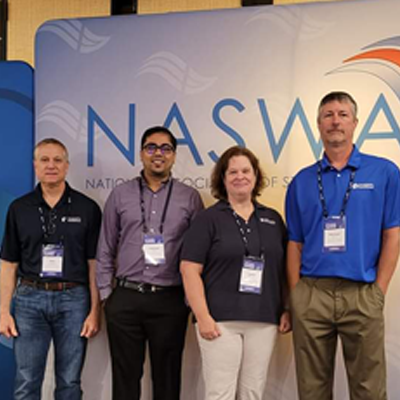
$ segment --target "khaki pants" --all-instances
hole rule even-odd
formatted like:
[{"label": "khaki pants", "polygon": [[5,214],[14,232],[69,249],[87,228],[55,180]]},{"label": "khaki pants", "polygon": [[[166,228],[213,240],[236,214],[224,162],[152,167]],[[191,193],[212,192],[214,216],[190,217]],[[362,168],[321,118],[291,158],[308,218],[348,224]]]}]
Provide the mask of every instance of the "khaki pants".
[{"label": "khaki pants", "polygon": [[386,373],[384,347],[384,321],[383,317],[384,295],[378,286],[374,283],[370,284],[350,281],[345,279],[313,278],[302,278],[291,293],[291,305],[293,324],[293,333],[299,396],[299,400],[333,400],[334,365],[338,336],[341,338],[351,400],[386,400]]},{"label": "khaki pants", "polygon": [[277,337],[277,326],[272,324],[253,322],[234,321],[230,322],[217,322],[222,335],[215,340],[205,340],[200,335],[196,323],[196,330],[202,358],[202,368],[206,391],[205,400],[262,400],[266,381],[268,368],[271,356]]}]

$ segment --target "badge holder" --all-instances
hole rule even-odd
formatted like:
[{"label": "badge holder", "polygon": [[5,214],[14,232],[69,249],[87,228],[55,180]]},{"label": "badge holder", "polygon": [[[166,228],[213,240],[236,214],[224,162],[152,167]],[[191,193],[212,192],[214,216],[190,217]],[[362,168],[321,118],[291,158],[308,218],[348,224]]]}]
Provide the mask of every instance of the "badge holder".
[{"label": "badge holder", "polygon": [[264,259],[258,257],[254,257],[248,256],[249,257],[244,257],[240,280],[239,291],[243,293],[262,294],[262,279],[264,267],[265,266]]},{"label": "badge holder", "polygon": [[332,216],[324,219],[323,226],[323,252],[327,253],[332,252],[346,252],[346,223],[345,216]]},{"label": "badge holder", "polygon": [[165,252],[164,239],[162,235],[149,235],[145,234],[143,243],[144,241],[142,248],[144,253],[145,259],[146,264],[155,265],[165,264],[166,260],[165,259]]},{"label": "badge holder", "polygon": [[63,258],[64,252],[64,248],[62,244],[47,244],[42,246],[42,270],[40,274],[41,277],[62,277]]}]

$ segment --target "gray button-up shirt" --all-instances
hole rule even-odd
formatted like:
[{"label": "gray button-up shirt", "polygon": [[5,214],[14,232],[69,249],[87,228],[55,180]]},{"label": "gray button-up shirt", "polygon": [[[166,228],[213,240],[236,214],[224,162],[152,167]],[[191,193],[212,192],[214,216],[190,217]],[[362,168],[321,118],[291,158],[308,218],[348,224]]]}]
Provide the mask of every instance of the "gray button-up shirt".
[{"label": "gray button-up shirt", "polygon": [[[172,286],[181,284],[179,269],[180,255],[184,234],[197,213],[204,207],[199,194],[196,190],[174,179],[163,184],[157,192],[153,192],[146,184],[144,179],[139,177],[114,188],[105,205],[102,225],[98,247],[96,274],[101,299],[106,299],[112,290],[113,277],[164,286]],[[145,216],[149,234],[160,234],[159,230],[162,216],[170,185],[173,180],[173,185],[170,199],[163,228],[166,264],[156,265],[146,264],[142,248],[144,236],[142,219],[141,202],[139,179],[142,179]]]}]

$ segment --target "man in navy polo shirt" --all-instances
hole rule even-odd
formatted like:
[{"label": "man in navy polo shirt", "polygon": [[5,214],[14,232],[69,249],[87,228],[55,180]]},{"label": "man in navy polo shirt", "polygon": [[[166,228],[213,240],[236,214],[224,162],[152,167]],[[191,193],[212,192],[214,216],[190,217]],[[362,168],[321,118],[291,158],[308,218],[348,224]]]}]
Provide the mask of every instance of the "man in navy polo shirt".
[{"label": "man in navy polo shirt", "polygon": [[[57,139],[45,139],[35,146],[34,160],[35,173],[39,183],[34,191],[14,201],[9,208],[1,252],[0,299],[0,334],[15,338],[14,345],[16,364],[14,400],[40,400],[42,385],[50,341],[54,342],[56,386],[54,396],[56,400],[81,400],[82,394],[80,378],[88,339],[96,334],[99,328],[99,297],[95,282],[95,255],[101,220],[101,210],[94,201],[71,188],[65,180],[69,165],[67,148]],[[11,301],[14,294],[14,309],[11,313]]]},{"label": "man in navy polo shirt", "polygon": [[355,400],[387,400],[384,343],[384,321],[383,316],[384,298],[395,269],[399,252],[400,202],[400,170],[389,160],[360,153],[353,143],[353,136],[357,123],[357,105],[349,94],[342,92],[333,92],[322,98],[318,112],[318,126],[325,151],[322,160],[300,171],[289,185],[286,201],[286,212],[289,236],[288,255],[288,279],[291,292],[291,306],[298,386],[299,400],[331,400],[333,396],[334,364],[338,336],[341,340],[349,384],[350,399]]}]

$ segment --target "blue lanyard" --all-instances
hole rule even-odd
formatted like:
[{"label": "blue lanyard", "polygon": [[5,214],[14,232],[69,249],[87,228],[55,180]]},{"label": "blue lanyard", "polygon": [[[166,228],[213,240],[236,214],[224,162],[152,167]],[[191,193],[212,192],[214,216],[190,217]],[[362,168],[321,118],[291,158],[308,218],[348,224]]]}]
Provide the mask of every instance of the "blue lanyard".
[{"label": "blue lanyard", "polygon": [[[329,214],[327,209],[326,202],[323,189],[322,176],[322,164],[320,160],[318,163],[317,176],[319,192],[319,196],[323,210],[323,214],[324,218],[328,218]],[[355,178],[356,170],[352,169],[348,186],[343,200],[342,207],[340,212],[340,216],[342,219],[345,214],[346,209]]]},{"label": "blue lanyard", "polygon": [[[248,257],[250,253],[248,248],[249,242],[247,235],[247,229],[242,226],[242,223],[237,213],[231,207],[232,214],[234,218],[243,242],[245,250],[245,256]],[[259,219],[257,211],[256,205],[254,205],[254,212],[256,219],[257,232],[258,234],[260,246],[260,258],[264,259],[264,247],[262,243],[262,240],[260,232]]]}]

